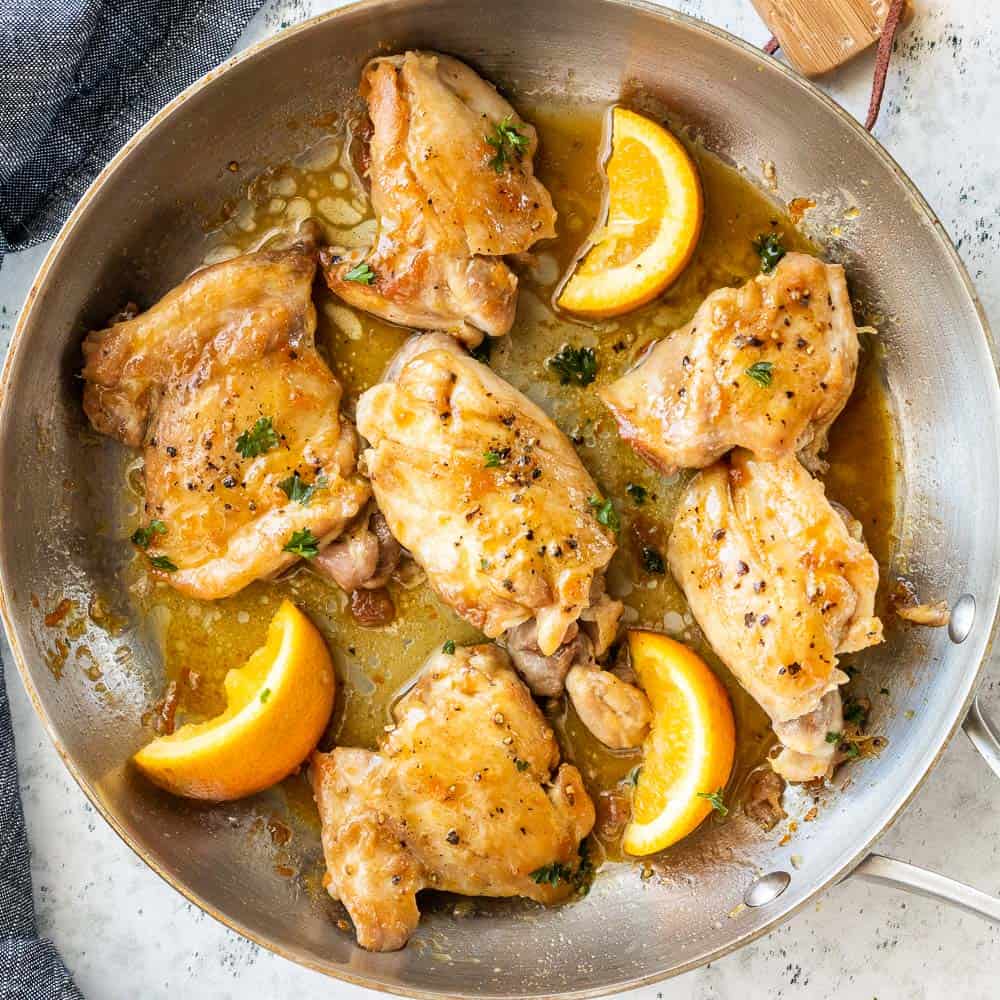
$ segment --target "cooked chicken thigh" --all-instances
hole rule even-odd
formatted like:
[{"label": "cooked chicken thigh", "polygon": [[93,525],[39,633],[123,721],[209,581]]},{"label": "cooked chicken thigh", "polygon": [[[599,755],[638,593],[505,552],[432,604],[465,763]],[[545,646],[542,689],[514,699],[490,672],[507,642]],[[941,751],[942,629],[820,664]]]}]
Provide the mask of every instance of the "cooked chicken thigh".
[{"label": "cooked chicken thigh", "polygon": [[285,250],[249,254],[198,271],[146,312],[89,335],[84,342],[84,408],[95,429],[131,447],[143,447],[145,462],[145,531],[157,573],[181,592],[203,599],[223,598],[294,563],[300,556],[285,549],[294,533],[308,530],[320,542],[334,538],[368,501],[369,487],[356,472],[356,434],[340,413],[341,387],[314,347],[315,313],[310,296],[317,255],[308,240]]},{"label": "cooked chicken thigh", "polygon": [[[410,51],[403,55],[373,59],[363,71],[361,89],[368,102],[373,129],[369,155],[372,204],[380,226],[377,241],[370,254],[343,259],[328,251],[323,260],[328,286],[349,304],[409,327],[448,331],[471,344],[507,333],[514,318],[517,280],[500,257],[526,250],[538,239],[555,236],[555,214],[549,194],[532,173],[537,134],[492,87],[461,62],[441,54]],[[356,270],[363,262],[368,268],[362,276]]]},{"label": "cooked chicken thigh", "polygon": [[533,618],[537,621],[537,642],[543,656],[553,654],[591,602],[592,583],[602,575],[616,548],[613,533],[598,522],[588,500],[599,492],[569,442],[544,412],[485,365],[468,356],[450,337],[439,334],[411,338],[390,370],[395,379],[377,384],[362,395],[357,408],[358,430],[372,445],[363,456],[375,497],[391,531],[427,573],[430,584],[447,604],[491,638]]},{"label": "cooked chicken thigh", "polygon": [[760,275],[739,288],[721,288],[707,297],[689,323],[653,346],[634,369],[601,391],[600,395],[615,416],[622,438],[652,464],[669,474],[680,468],[700,468],[710,464],[736,445],[748,448],[761,458],[776,459],[798,453],[806,465],[815,470],[820,452],[826,448],[828,429],[851,395],[857,369],[858,337],[842,266],[826,264],[802,253],[789,253],[771,275]]},{"label": "cooked chicken thigh", "polygon": [[401,949],[419,922],[416,894],[424,887],[483,896],[523,896],[548,904],[573,892],[573,879],[535,880],[531,874],[556,863],[569,873],[579,869],[579,844],[594,826],[595,810],[576,767],[562,763],[554,733],[498,646],[484,645],[437,654],[428,662],[417,682],[392,711],[395,722],[378,752],[341,748],[313,755],[311,775],[320,814],[329,893],[343,902],[354,922],[359,945],[374,951]]},{"label": "cooked chicken thigh", "polygon": [[826,740],[827,733],[842,730],[839,686],[848,678],[837,666],[837,656],[882,642],[882,624],[873,612],[879,569],[861,537],[860,525],[845,511],[828,502],[823,487],[792,456],[769,463],[740,450],[694,477],[679,507],[668,546],[669,565],[710,645],[771,718],[785,748],[773,763],[776,770],[789,780],[805,780],[830,773],[837,747]]}]

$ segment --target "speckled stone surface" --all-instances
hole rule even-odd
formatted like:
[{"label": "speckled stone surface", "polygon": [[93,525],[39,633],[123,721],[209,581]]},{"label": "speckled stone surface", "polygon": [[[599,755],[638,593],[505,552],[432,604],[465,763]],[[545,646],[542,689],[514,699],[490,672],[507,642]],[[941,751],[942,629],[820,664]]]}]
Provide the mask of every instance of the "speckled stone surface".
[{"label": "speckled stone surface", "polygon": [[[377,994],[340,984],[296,966],[240,938],[191,905],[144,866],[95,813],[60,762],[11,667],[8,680],[17,737],[23,793],[32,848],[36,901],[42,933],[52,936],[88,998],[234,997],[374,998]],[[864,1000],[992,1000],[1000,996],[1000,928],[925,899],[848,881],[775,933],[717,963],[656,987],[628,994],[630,1000],[757,1000],[781,998]],[[916,1],[917,17],[899,38],[877,136],[920,187],[960,249],[996,329],[1000,327],[1000,7],[982,0]],[[1000,785],[960,734],[902,818],[880,843],[882,852],[946,872],[994,894],[1000,893]],[[7,260],[0,275],[0,348],[4,349],[45,246]],[[761,45],[767,36],[747,0],[689,0],[674,5]],[[246,31],[241,47],[336,4],[322,0],[271,0]],[[867,107],[871,59],[864,57],[823,83],[856,116]],[[994,664],[984,680],[985,703],[1000,717],[1000,664]]]}]

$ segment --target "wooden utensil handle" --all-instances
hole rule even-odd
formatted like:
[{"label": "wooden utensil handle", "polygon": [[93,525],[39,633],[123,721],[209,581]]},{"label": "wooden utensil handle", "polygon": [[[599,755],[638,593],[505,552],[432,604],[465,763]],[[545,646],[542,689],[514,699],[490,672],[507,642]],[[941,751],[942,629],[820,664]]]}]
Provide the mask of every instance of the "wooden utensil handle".
[{"label": "wooden utensil handle", "polygon": [[[878,41],[890,6],[889,0],[799,0],[752,0],[754,7],[773,33],[788,60],[806,76],[815,76],[827,72],[849,60]],[[903,19],[910,15],[908,9]]]}]

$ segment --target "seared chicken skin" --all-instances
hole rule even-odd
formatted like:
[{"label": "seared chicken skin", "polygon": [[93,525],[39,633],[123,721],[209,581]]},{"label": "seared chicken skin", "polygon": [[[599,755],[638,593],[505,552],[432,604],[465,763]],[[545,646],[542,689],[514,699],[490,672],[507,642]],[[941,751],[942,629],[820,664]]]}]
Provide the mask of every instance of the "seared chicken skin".
[{"label": "seared chicken skin", "polygon": [[[613,640],[623,605],[604,595],[603,573],[617,546],[612,532],[597,521],[592,504],[599,491],[568,440],[542,410],[442,333],[411,338],[391,363],[384,382],[365,392],[357,406],[358,428],[372,446],[362,457],[378,504],[392,533],[426,572],[430,584],[448,605],[493,639],[506,633],[511,655],[537,695],[559,696],[572,670],[597,670],[596,662]],[[650,717],[645,696],[637,689],[611,691],[624,683],[611,676],[599,681],[579,674],[571,690],[588,696],[576,706],[596,736],[618,747],[626,733],[640,744]],[[614,711],[627,705],[636,710],[627,720],[616,717]]]},{"label": "seared chicken skin", "polygon": [[487,896],[524,896],[543,903],[555,902],[573,892],[573,878],[538,882],[531,874],[556,863],[569,873],[579,869],[579,844],[594,826],[595,810],[576,767],[562,763],[554,733],[498,646],[484,645],[436,654],[427,664],[415,685],[393,709],[394,724],[378,752],[343,748],[313,755],[311,775],[322,824],[322,837],[330,894],[344,903],[355,925],[359,945],[370,950],[387,951],[403,947],[419,921],[416,894],[424,888]]},{"label": "seared chicken skin", "polygon": [[769,463],[739,450],[694,477],[679,507],[668,546],[669,565],[710,645],[770,717],[784,748],[772,765],[783,776],[795,782],[829,774],[837,748],[825,736],[843,729],[838,686],[849,678],[837,668],[838,656],[882,641],[882,624],[873,612],[879,569],[861,537],[860,525],[845,511],[829,503],[822,487],[793,456]]},{"label": "seared chicken skin", "polygon": [[145,453],[144,528],[156,572],[178,590],[201,599],[223,598],[294,563],[300,556],[285,549],[295,533],[308,529],[319,542],[334,539],[369,499],[369,486],[356,472],[356,433],[340,413],[341,387],[314,347],[316,316],[310,297],[317,256],[308,241],[286,250],[247,254],[196,272],[146,312],[89,335],[84,342],[84,408],[95,429]]},{"label": "seared chicken skin", "polygon": [[622,438],[643,457],[669,475],[679,468],[705,468],[735,446],[745,447],[761,458],[777,459],[796,454],[814,471],[827,442],[827,431],[848,400],[854,384],[858,357],[858,338],[843,269],[800,253],[789,253],[770,275],[759,275],[740,288],[721,288],[707,297],[690,322],[653,346],[634,369],[599,392],[616,418]]},{"label": "seared chicken skin", "polygon": [[[373,129],[369,152],[371,200],[379,225],[377,243],[367,255],[343,259],[328,251],[322,255],[328,286],[349,304],[405,326],[446,331],[473,345],[485,334],[498,337],[507,333],[514,319],[517,279],[500,257],[525,251],[537,240],[555,235],[555,212],[549,194],[532,173],[537,134],[491,86],[461,62],[442,54],[413,52],[369,61],[362,75],[361,92],[367,98]],[[364,276],[356,272],[362,262],[368,266]]]},{"label": "seared chicken skin", "polygon": [[602,575],[616,548],[613,533],[598,522],[588,501],[599,493],[572,446],[544,412],[485,365],[468,356],[452,339],[440,334],[411,338],[389,370],[390,379],[364,392],[357,406],[358,430],[372,444],[362,457],[379,507],[393,535],[425,570],[431,585],[447,604],[491,638],[533,618],[537,621],[537,642],[543,656],[554,653],[591,601],[591,586]]}]

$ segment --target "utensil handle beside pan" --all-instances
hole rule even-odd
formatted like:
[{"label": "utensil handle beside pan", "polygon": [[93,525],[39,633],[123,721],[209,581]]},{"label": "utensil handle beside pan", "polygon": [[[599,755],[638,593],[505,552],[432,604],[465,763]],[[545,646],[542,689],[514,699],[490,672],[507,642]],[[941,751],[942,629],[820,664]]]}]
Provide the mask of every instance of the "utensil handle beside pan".
[{"label": "utensil handle beside pan", "polygon": [[1000,925],[1000,898],[991,895],[943,875],[900,860],[873,853],[868,856],[850,873],[867,881],[889,885],[948,903]]},{"label": "utensil handle beside pan", "polygon": [[[1000,925],[1000,899],[936,872],[896,859],[873,853],[869,855],[850,873],[867,881],[889,885],[926,896],[958,907]],[[997,776],[1000,777],[1000,730],[985,713],[976,696],[962,726],[970,740]]]},{"label": "utensil handle beside pan", "polygon": [[985,713],[977,696],[974,700],[963,723],[963,728],[972,743],[996,775],[1000,779],[1000,729]]}]

